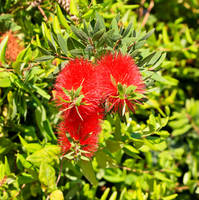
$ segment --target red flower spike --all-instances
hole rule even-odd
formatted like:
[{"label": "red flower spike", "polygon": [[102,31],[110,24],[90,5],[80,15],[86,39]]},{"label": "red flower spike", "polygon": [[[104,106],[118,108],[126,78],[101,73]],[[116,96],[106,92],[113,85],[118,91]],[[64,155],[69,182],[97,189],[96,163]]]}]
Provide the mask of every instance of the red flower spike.
[{"label": "red flower spike", "polygon": [[75,59],[70,61],[60,73],[56,79],[55,90],[55,97],[56,101],[61,108],[64,112],[65,117],[71,120],[75,120],[79,118],[82,120],[87,116],[96,111],[100,100],[99,94],[96,89],[96,79],[92,63],[87,60],[81,59]]},{"label": "red flower spike", "polygon": [[61,148],[61,150],[63,154],[63,155],[67,153],[70,149],[71,148],[71,144],[66,135],[66,128],[64,124],[64,121],[63,121],[61,122],[60,122],[57,134],[58,134],[58,142]]},{"label": "red flower spike", "polygon": [[61,147],[63,154],[66,154],[69,150],[74,152],[74,156],[83,155],[90,158],[97,149],[98,145],[98,135],[101,129],[100,126],[100,121],[99,119],[103,117],[95,113],[91,115],[83,121],[80,119],[71,122],[66,118],[61,122],[60,127],[58,132],[59,138],[59,143]]},{"label": "red flower spike", "polygon": [[103,57],[98,61],[98,65],[96,68],[96,72],[98,75],[98,80],[101,85],[101,94],[104,98],[103,101],[108,105],[108,111],[112,110],[117,111],[123,115],[127,106],[128,109],[134,111],[135,102],[141,103],[136,99],[140,99],[140,95],[144,93],[144,84],[141,78],[141,75],[137,66],[134,61],[130,56],[126,55],[122,55],[121,53],[112,55],[111,52]]}]

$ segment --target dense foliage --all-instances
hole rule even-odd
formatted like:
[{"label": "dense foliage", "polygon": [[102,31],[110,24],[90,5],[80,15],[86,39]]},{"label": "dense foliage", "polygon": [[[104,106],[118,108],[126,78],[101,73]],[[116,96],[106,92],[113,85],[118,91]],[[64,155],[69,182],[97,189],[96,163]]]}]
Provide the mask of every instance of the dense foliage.
[{"label": "dense foliage", "polygon": [[[64,199],[143,200],[199,199],[199,145],[199,95],[198,40],[199,8],[197,0],[154,0],[148,1],[96,0],[44,1],[16,0],[0,1],[0,150],[0,199],[43,199],[60,200]],[[135,112],[128,112],[124,109],[114,112],[106,111],[101,122],[101,131],[99,135],[98,150],[92,156],[88,156],[86,151],[79,157],[75,157],[69,150],[63,155],[57,142],[57,133],[63,117],[62,112],[55,103],[56,91],[55,83],[59,73],[72,58],[83,58],[94,64],[110,62],[110,58],[102,58],[108,52],[113,54],[118,53],[131,56],[138,67],[145,85],[145,93],[141,95],[134,93],[135,87],[125,88],[132,92],[133,98],[142,100],[143,104],[136,104]],[[124,88],[118,84],[119,94],[123,94]]]}]

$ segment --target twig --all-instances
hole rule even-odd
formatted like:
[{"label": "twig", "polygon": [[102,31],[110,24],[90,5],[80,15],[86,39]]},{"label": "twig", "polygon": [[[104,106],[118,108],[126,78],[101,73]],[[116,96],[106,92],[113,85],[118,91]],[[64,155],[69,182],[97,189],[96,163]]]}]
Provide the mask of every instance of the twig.
[{"label": "twig", "polygon": [[129,52],[130,48],[131,50],[131,47],[135,45],[137,43],[135,42],[134,42],[127,48]]},{"label": "twig", "polygon": [[189,116],[188,112],[186,115],[191,124],[193,128],[197,133],[198,135],[199,133],[199,127],[196,127],[198,126],[194,123],[192,118],[190,114]]},{"label": "twig", "polygon": [[181,192],[185,190],[189,190],[189,187],[187,186],[179,186],[174,189],[178,192]]},{"label": "twig", "polygon": [[44,18],[44,19],[47,23],[48,19],[44,11],[40,6],[41,5],[37,5],[37,7],[41,13]]},{"label": "twig", "polygon": [[151,0],[149,6],[147,10],[147,13],[146,13],[142,22],[141,27],[144,27],[147,21],[151,11],[154,6],[154,0]]},{"label": "twig", "polygon": [[120,39],[118,40],[117,41],[114,46],[113,49],[114,51],[118,45],[119,44],[121,40]]},{"label": "twig", "polygon": [[93,0],[91,0],[90,4],[89,4],[88,8],[89,10],[92,4],[93,4]]},{"label": "twig", "polygon": [[143,15],[143,6],[146,0],[141,0],[141,4],[140,2],[141,5],[139,9],[139,18],[140,20]]},{"label": "twig", "polygon": [[68,57],[64,56],[61,55],[60,57],[58,54],[54,55],[58,58],[63,59],[69,60],[73,60],[73,58]]},{"label": "twig", "polygon": [[[63,166],[63,162],[64,158],[61,159],[61,160],[59,173],[56,183],[57,186],[59,182],[59,181],[61,177],[61,174]],[[50,196],[50,194],[49,194],[46,199],[47,200],[49,200]]]},{"label": "twig", "polygon": [[5,70],[0,70],[0,72],[6,72],[4,71],[11,72],[16,71],[13,69],[3,69]]},{"label": "twig", "polygon": [[26,186],[26,184],[24,184],[21,186],[21,190],[19,191],[15,194],[13,199],[10,200],[14,200],[21,192],[23,188],[24,189]]},{"label": "twig", "polygon": [[[142,170],[132,169],[128,167],[123,166],[119,166],[119,168],[132,172],[139,173],[153,174],[154,172],[155,171],[146,170]],[[160,172],[166,172],[166,169],[159,169],[161,170],[157,170]]]},{"label": "twig", "polygon": [[7,176],[4,176],[2,180],[0,182],[0,187],[6,182],[7,178]]},{"label": "twig", "polygon": [[64,158],[62,158],[61,161],[60,165],[60,169],[58,177],[56,183],[57,186],[61,177],[62,170],[63,166],[63,162]]}]

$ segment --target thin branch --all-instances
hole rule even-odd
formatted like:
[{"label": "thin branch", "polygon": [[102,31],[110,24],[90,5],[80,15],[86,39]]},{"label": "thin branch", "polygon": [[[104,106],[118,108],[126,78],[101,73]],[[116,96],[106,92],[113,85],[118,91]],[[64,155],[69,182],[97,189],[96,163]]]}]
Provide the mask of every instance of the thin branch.
[{"label": "thin branch", "polygon": [[118,40],[117,41],[114,46],[113,49],[114,51],[118,45],[119,44],[121,40],[120,39]]},{"label": "thin branch", "polygon": [[[63,162],[64,158],[61,159],[61,160],[59,173],[56,183],[57,186],[59,182],[59,181],[61,177],[62,170],[63,166]],[[47,200],[49,200],[50,196],[50,194],[49,194],[46,199]]]},{"label": "thin branch", "polygon": [[199,127],[197,127],[197,126],[194,122],[192,118],[192,116],[187,113],[186,115],[191,124],[193,128],[197,133],[198,135],[199,133]]},{"label": "thin branch", "polygon": [[142,22],[141,27],[144,27],[147,21],[151,11],[154,6],[154,0],[151,0],[149,6],[147,10],[147,13],[146,13]]},{"label": "thin branch", "polygon": [[143,7],[146,0],[141,0],[141,4],[140,2],[141,5],[139,9],[139,18],[140,20],[143,15]]},{"label": "thin branch", "polygon": [[44,11],[39,4],[38,6],[37,4],[37,7],[41,13],[44,18],[44,19],[47,23],[48,19]]},{"label": "thin branch", "polygon": [[60,165],[60,169],[58,177],[56,183],[57,186],[61,177],[62,170],[63,166],[63,162],[64,158],[62,158],[61,161]]},{"label": "thin branch", "polygon": [[24,184],[21,186],[21,190],[19,191],[14,195],[13,199],[10,200],[12,200],[16,199],[17,196],[21,193],[22,189],[24,189],[26,186],[26,184]]},{"label": "thin branch", "polygon": [[179,186],[174,189],[178,192],[181,192],[185,190],[189,190],[190,187],[188,186]]},{"label": "thin branch", "polygon": [[[119,168],[132,172],[139,173],[152,174],[154,173],[154,171],[146,170],[133,169],[128,167],[123,166],[119,166]],[[159,169],[161,170],[157,170],[160,172],[166,172],[166,169]]]},{"label": "thin branch", "polygon": [[93,4],[93,0],[91,0],[90,4],[89,4],[88,8],[89,10],[92,4]]},{"label": "thin branch", "polygon": [[46,199],[47,200],[49,200],[50,196],[49,194]]},{"label": "thin branch", "polygon": [[131,47],[135,45],[137,43],[135,42],[134,42],[127,48],[129,52],[130,48],[131,50]]},{"label": "thin branch", "polygon": [[7,178],[7,176],[4,176],[2,180],[0,182],[0,187],[6,182]]}]

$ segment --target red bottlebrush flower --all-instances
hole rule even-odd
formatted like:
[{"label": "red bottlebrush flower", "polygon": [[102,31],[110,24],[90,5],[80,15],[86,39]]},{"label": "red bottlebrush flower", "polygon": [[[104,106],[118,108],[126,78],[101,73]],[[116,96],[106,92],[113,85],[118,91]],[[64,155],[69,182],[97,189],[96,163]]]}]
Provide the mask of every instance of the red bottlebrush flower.
[{"label": "red bottlebrush flower", "polygon": [[70,147],[71,149],[71,144],[67,137],[66,132],[66,128],[64,122],[65,121],[61,121],[59,125],[58,131],[57,135],[58,133],[58,141],[61,148],[62,153],[64,154],[69,151]]},{"label": "red bottlebrush flower", "polygon": [[8,41],[6,50],[6,54],[5,56],[7,60],[11,62],[15,61],[18,55],[24,48],[21,44],[20,46],[20,40],[10,31],[9,31],[5,33],[1,36],[1,32],[0,35],[0,43],[8,34]]},{"label": "red bottlebrush flower", "polygon": [[59,132],[58,130],[59,140],[58,138],[63,154],[66,154],[69,150],[74,152],[74,156],[77,156],[83,154],[84,156],[91,157],[96,150],[97,150],[98,144],[98,135],[101,129],[100,126],[100,121],[99,119],[103,117],[101,116],[96,113],[94,113],[86,118],[85,120],[78,119],[72,122],[66,118],[60,123]]},{"label": "red bottlebrush flower", "polygon": [[58,104],[64,112],[65,117],[71,120],[76,120],[77,118],[81,118],[81,120],[91,113],[96,112],[99,103],[100,97],[97,91],[95,82],[96,80],[94,70],[92,63],[86,60],[82,59],[75,59],[70,61],[60,73],[56,79],[55,90],[55,97]]},{"label": "red bottlebrush flower", "polygon": [[104,100],[108,107],[108,111],[111,110],[118,111],[123,114],[126,108],[126,107],[134,112],[135,103],[141,103],[137,100],[141,98],[144,91],[144,84],[141,78],[141,75],[137,66],[134,61],[130,56],[126,55],[122,55],[121,53],[112,55],[111,52],[103,57],[98,61],[98,65],[96,68],[96,72],[98,75],[98,80],[101,85],[101,95],[104,96]]}]

